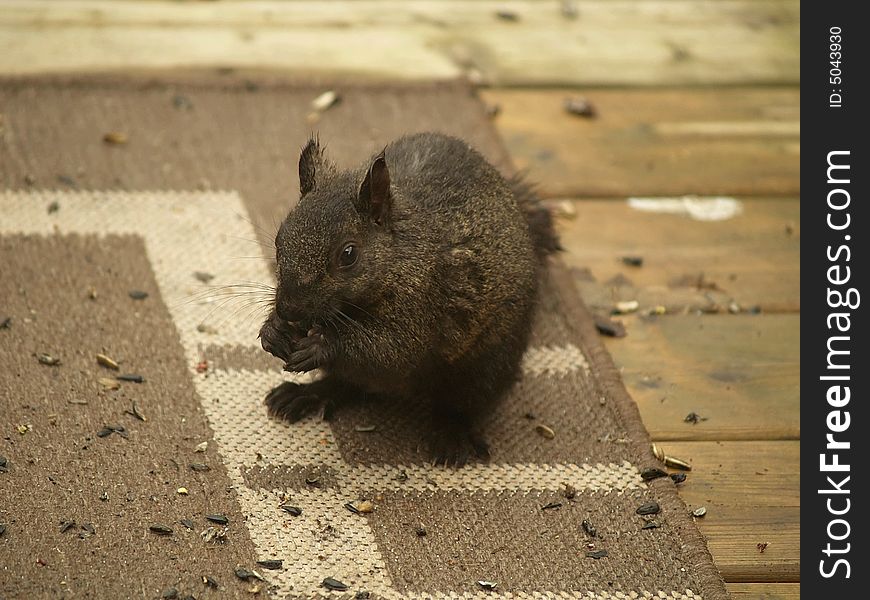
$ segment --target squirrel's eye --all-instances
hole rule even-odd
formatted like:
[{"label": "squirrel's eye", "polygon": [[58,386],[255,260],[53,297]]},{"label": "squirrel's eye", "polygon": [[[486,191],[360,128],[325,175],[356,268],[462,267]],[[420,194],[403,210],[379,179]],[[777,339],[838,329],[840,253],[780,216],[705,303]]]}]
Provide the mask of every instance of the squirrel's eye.
[{"label": "squirrel's eye", "polygon": [[341,267],[347,267],[351,266],[356,262],[358,255],[358,251],[357,247],[353,244],[347,244],[343,249],[340,255],[339,260]]}]

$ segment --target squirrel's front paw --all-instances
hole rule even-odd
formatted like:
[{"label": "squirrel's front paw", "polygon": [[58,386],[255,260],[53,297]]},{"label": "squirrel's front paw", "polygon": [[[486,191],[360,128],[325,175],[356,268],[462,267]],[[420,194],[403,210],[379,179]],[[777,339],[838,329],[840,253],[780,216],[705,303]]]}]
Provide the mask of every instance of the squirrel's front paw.
[{"label": "squirrel's front paw", "polygon": [[295,349],[287,358],[284,367],[284,371],[297,372],[307,372],[327,365],[331,359],[330,346],[321,330],[315,327],[310,330],[307,336],[296,344]]},{"label": "squirrel's front paw", "polygon": [[299,340],[304,336],[304,329],[301,333],[290,324],[281,320],[273,313],[264,323],[260,330],[258,337],[260,338],[263,349],[274,356],[286,361],[292,353],[294,343]]},{"label": "squirrel's front paw", "polygon": [[296,422],[309,415],[321,411],[325,419],[327,406],[323,399],[311,389],[311,385],[303,385],[291,382],[285,382],[272,389],[266,396],[265,402],[271,415],[285,419],[292,423]]}]

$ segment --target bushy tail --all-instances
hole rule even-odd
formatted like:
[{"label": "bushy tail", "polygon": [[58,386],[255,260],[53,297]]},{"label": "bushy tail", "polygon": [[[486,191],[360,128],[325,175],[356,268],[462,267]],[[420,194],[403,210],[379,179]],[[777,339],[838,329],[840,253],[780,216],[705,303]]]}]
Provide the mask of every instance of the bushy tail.
[{"label": "bushy tail", "polygon": [[553,224],[552,216],[549,210],[542,205],[532,185],[525,180],[522,175],[515,175],[509,181],[518,205],[526,217],[535,251],[538,257],[542,259],[547,256],[563,249],[560,243]]}]

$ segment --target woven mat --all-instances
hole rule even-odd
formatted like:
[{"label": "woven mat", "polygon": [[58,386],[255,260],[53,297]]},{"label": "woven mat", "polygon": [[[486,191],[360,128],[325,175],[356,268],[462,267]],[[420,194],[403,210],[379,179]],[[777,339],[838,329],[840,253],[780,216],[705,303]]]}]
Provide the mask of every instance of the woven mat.
[{"label": "woven mat", "polygon": [[[469,88],[459,84],[402,86],[347,84],[335,87],[342,100],[312,124],[310,102],[331,85],[224,76],[215,78],[49,79],[0,81],[0,253],[0,454],[7,462],[0,472],[0,598],[156,598],[170,588],[200,598],[273,594],[277,597],[506,597],[717,599],[728,597],[701,536],[668,477],[645,483],[640,471],[656,465],[647,434],[561,262],[554,260],[544,282],[541,305],[520,383],[487,426],[493,461],[456,470],[429,467],[418,450],[421,424],[403,411],[364,403],[338,412],[328,424],[313,418],[291,426],[268,418],[261,397],[284,377],[280,364],[259,349],[256,334],[263,313],[225,285],[271,280],[267,249],[276,225],[298,195],[295,167],[298,151],[313,126],[339,164],[353,164],[404,132],[436,130],[464,137],[507,173],[512,168],[481,103]],[[372,501],[374,512],[355,514],[345,504]],[[97,352],[120,362],[119,372],[97,364]],[[347,585],[347,591],[330,591],[321,584],[328,576]],[[144,382],[121,381],[117,390],[111,379],[118,374],[141,375]],[[233,572],[240,566],[264,576],[244,581]],[[660,513],[641,517],[636,508],[658,502]],[[280,570],[268,570],[256,560],[284,560]],[[302,510],[295,516],[278,507],[284,502]],[[167,525],[170,535],[152,532],[151,525]]]}]

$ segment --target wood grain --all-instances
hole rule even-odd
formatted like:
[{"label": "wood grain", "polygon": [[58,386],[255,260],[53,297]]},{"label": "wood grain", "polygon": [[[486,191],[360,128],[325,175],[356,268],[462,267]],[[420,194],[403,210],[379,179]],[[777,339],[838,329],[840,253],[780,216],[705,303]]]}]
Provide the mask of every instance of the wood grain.
[{"label": "wood grain", "polygon": [[[625,385],[638,405],[645,425],[653,438],[659,440],[794,440],[800,438],[800,315],[689,315],[657,317],[649,320],[634,316],[625,320],[628,333],[627,338],[607,340],[607,347],[621,371]],[[706,419],[695,424],[685,422],[686,415],[693,412]]]},{"label": "wood grain", "polygon": [[[702,506],[707,507],[707,515],[695,521],[707,539],[709,549],[724,578],[730,582],[799,582],[800,550],[800,480],[799,441],[760,441],[756,442],[670,442],[660,444],[666,453],[688,460],[694,466],[686,482],[681,486],[680,493],[690,510]],[[763,553],[757,545],[766,543]]]},{"label": "wood grain", "polygon": [[800,600],[800,583],[728,583],[726,587],[734,600]]},{"label": "wood grain", "polygon": [[[799,88],[756,88],[646,90],[642,89],[598,90],[486,90],[482,95],[489,104],[501,107],[495,123],[517,165],[526,170],[546,196],[590,197],[701,194],[798,196],[800,188]],[[590,119],[568,114],[563,106],[566,97],[582,96],[595,107],[597,118]]]},{"label": "wood grain", "polygon": [[[0,73],[24,73],[140,67],[228,66],[291,69],[296,71],[412,79],[446,77],[468,73],[480,81],[502,85],[644,85],[765,83],[796,84],[799,80],[799,2],[795,0],[579,0],[577,20],[563,18],[557,4],[522,0],[498,0],[473,2],[421,0],[363,0],[349,4],[325,1],[199,3],[81,0],[59,3],[41,0],[6,1],[0,16]],[[516,14],[517,20],[499,19],[499,10]]]},{"label": "wood grain", "polygon": [[[557,220],[564,249],[562,257],[575,271],[584,300],[594,311],[607,312],[617,300],[639,300],[641,311],[661,305],[670,313],[699,310],[727,312],[733,302],[742,312],[754,307],[764,311],[798,311],[800,307],[800,202],[796,199],[741,200],[742,213],[735,217],[720,221],[698,221],[682,215],[641,212],[620,201],[585,201],[568,204],[574,218]],[[642,267],[627,266],[620,259],[626,256],[643,257]]]}]

